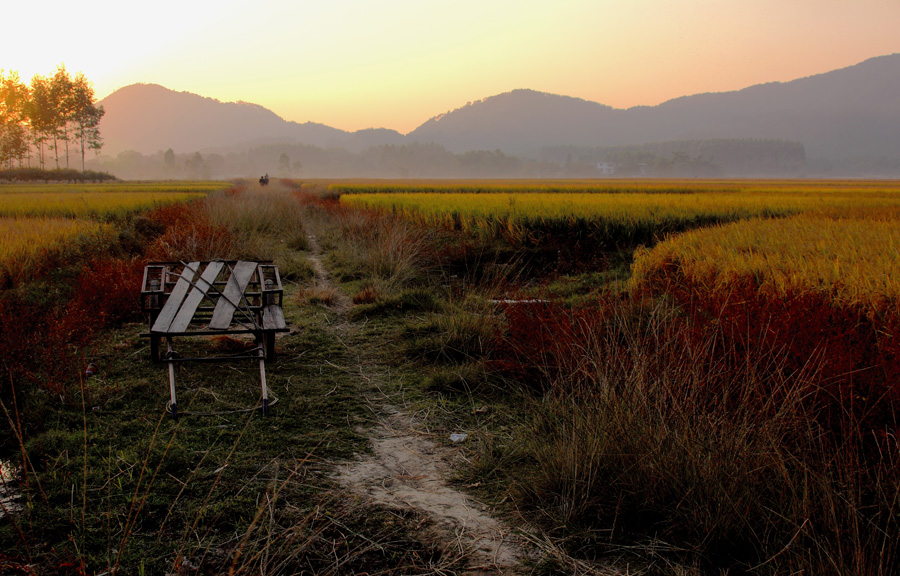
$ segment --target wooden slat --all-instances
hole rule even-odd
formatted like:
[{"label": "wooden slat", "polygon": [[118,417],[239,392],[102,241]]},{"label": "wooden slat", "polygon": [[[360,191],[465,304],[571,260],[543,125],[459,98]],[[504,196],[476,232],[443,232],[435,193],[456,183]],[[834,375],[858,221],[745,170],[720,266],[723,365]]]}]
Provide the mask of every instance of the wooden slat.
[{"label": "wooden slat", "polygon": [[282,309],[278,304],[271,304],[263,307],[263,315],[262,324],[264,330],[279,330],[286,329],[286,324]]},{"label": "wooden slat", "polygon": [[209,263],[199,279],[185,299],[180,309],[169,327],[168,332],[173,334],[186,331],[190,322],[193,317],[196,310],[215,280],[222,268],[224,263],[220,261],[214,261]]},{"label": "wooden slat", "polygon": [[177,313],[189,289],[195,274],[194,271],[199,267],[199,262],[191,262],[186,266],[161,311],[151,328],[151,332],[168,332],[171,324]]},{"label": "wooden slat", "polygon": [[236,264],[223,292],[223,296],[219,298],[208,327],[215,330],[224,330],[230,327],[235,310],[235,304],[239,304],[257,266],[256,262],[241,261]]}]

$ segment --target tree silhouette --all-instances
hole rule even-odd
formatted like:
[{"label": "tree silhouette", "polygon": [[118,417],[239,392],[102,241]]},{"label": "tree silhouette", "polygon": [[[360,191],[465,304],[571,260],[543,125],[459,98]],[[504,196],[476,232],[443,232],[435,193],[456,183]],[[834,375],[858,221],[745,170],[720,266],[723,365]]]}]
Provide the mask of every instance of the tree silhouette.
[{"label": "tree silhouette", "polygon": [[[98,125],[105,112],[103,106],[94,106],[94,89],[82,73],[79,73],[72,82],[71,109],[70,117],[75,125],[74,135],[80,146],[82,165],[82,171],[85,171],[85,149],[99,151],[102,145]],[[67,168],[68,166],[68,145],[67,147]]]},{"label": "tree silhouette", "polygon": [[11,168],[14,160],[22,160],[28,153],[29,149],[26,130],[24,125],[26,116],[25,109],[26,103],[29,97],[28,87],[21,82],[17,73],[13,72],[6,76],[0,70],[0,164],[5,164]]},{"label": "tree silhouette", "polygon": [[21,166],[26,158],[30,167],[32,146],[36,149],[39,166],[42,170],[46,167],[45,145],[52,140],[56,168],[60,168],[59,157],[59,140],[63,141],[67,168],[69,167],[70,143],[76,144],[80,149],[83,172],[85,168],[85,156],[87,150],[99,151],[102,146],[99,124],[105,112],[102,107],[95,104],[95,97],[92,85],[81,72],[72,78],[64,66],[60,65],[51,77],[37,75],[33,76],[29,85],[23,83],[16,72],[5,74],[0,69],[0,164],[11,168],[16,160]]},{"label": "tree silhouette", "polygon": [[286,173],[290,172],[290,160],[287,154],[283,152],[279,157],[278,162],[278,167],[281,172]]}]

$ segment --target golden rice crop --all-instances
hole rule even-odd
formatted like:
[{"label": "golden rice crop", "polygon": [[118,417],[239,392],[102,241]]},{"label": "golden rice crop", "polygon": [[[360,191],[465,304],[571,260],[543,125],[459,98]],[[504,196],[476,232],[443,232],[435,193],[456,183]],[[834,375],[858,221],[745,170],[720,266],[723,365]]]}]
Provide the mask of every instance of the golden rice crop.
[{"label": "golden rice crop", "polygon": [[636,288],[649,284],[657,276],[675,272],[681,277],[690,279],[711,292],[724,289],[735,276],[754,278],[760,289],[775,296],[812,290],[829,295],[833,301],[844,306],[862,305],[871,309],[880,309],[900,303],[900,221],[895,214],[876,216],[865,218],[835,218],[806,214],[784,219],[755,219],[686,232],[658,244],[654,248],[638,250],[633,266],[632,284]]},{"label": "golden rice crop", "polygon": [[116,182],[96,184],[18,184],[0,186],[0,217],[22,217],[27,216],[81,218],[96,218],[139,211],[174,202],[185,201],[205,196],[209,193],[227,188],[231,184],[220,182]]},{"label": "golden rice crop", "polygon": [[17,279],[35,267],[35,263],[48,254],[62,251],[75,237],[110,238],[115,234],[113,227],[108,224],[84,220],[64,218],[0,218],[0,286],[9,278]]},{"label": "golden rice crop", "polygon": [[811,194],[820,195],[824,193],[900,193],[900,181],[861,180],[715,180],[677,179],[617,179],[551,180],[507,179],[503,180],[353,180],[327,183],[327,190],[333,194],[354,194],[404,192],[461,193],[613,193],[708,193],[713,192],[743,194]]},{"label": "golden rice crop", "polygon": [[164,193],[152,192],[110,192],[100,193],[39,192],[27,194],[0,194],[0,216],[11,217],[37,216],[44,217],[67,217],[72,218],[97,217],[138,211],[173,202],[184,201],[205,196],[203,192]]},{"label": "golden rice crop", "polygon": [[208,181],[186,181],[152,182],[129,181],[128,182],[89,183],[13,184],[0,184],[0,195],[9,194],[62,193],[90,194],[101,193],[158,193],[162,194],[171,193],[210,193],[228,188],[232,185],[226,182]]},{"label": "golden rice crop", "polygon": [[442,226],[489,234],[503,234],[516,238],[527,236],[529,231],[544,230],[584,229],[612,239],[637,240],[645,241],[655,236],[700,226],[760,216],[784,216],[804,212],[839,215],[852,213],[865,214],[874,211],[885,214],[900,214],[900,193],[875,189],[866,190],[838,188],[830,191],[795,191],[779,190],[744,193],[711,191],[694,193],[657,192],[653,193],[621,192],[613,194],[597,193],[496,193],[360,193],[341,196],[341,202],[349,206],[385,210],[400,214],[421,224]]}]

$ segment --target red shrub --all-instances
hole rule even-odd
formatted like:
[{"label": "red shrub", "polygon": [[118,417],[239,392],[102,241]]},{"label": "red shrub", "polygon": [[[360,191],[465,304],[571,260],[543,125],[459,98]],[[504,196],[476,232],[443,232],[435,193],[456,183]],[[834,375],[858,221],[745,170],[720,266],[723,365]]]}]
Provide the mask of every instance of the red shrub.
[{"label": "red shrub", "polygon": [[727,346],[738,358],[762,350],[778,351],[778,368],[785,374],[798,374],[809,370],[811,364],[816,364],[817,401],[832,424],[849,419],[857,423],[865,422],[874,427],[893,420],[893,414],[900,406],[900,319],[896,313],[886,313],[877,317],[865,308],[837,305],[827,294],[810,290],[776,294],[761,289],[753,277],[735,276],[729,280],[727,289],[709,290],[703,285],[672,271],[664,277],[659,275],[647,291],[654,294],[668,294],[681,306],[698,332],[718,332]]},{"label": "red shrub", "polygon": [[[63,300],[46,293],[39,299],[23,296],[25,292],[9,290],[0,293],[0,362],[3,371],[0,392],[7,394],[9,376],[55,395],[65,395],[83,367],[82,349],[92,343],[101,331],[118,322],[137,319],[140,313],[139,291],[144,261],[136,259],[120,259],[84,254],[82,258],[89,258],[73,282],[71,296]],[[166,231],[154,241],[147,251],[149,259],[208,259],[225,256],[232,250],[234,239],[227,229],[211,224],[198,203],[180,203],[159,207],[149,212],[146,217],[155,224],[166,227]]]},{"label": "red shrub", "polygon": [[147,254],[149,260],[174,261],[225,259],[232,257],[236,244],[236,240],[234,236],[226,227],[213,224],[205,217],[198,214],[197,218],[188,222],[179,223],[167,228],[165,233],[160,236],[148,247]]},{"label": "red shrub", "polygon": [[84,266],[78,280],[78,291],[67,309],[72,313],[87,314],[87,320],[92,326],[103,327],[116,322],[137,319],[140,311],[139,291],[145,262],[137,259],[125,260],[112,259],[108,260],[94,260]]},{"label": "red shrub", "polygon": [[3,351],[5,373],[4,380],[10,376],[37,386],[55,395],[66,395],[69,383],[74,381],[82,368],[82,358],[78,348],[86,346],[93,342],[99,332],[116,322],[136,318],[140,311],[138,296],[143,262],[136,260],[95,260],[84,266],[77,280],[74,296],[66,303],[42,308],[27,302],[13,292],[6,293],[0,300],[0,347]]},{"label": "red shrub", "polygon": [[505,304],[503,308],[507,323],[507,330],[496,346],[492,366],[524,383],[540,386],[546,375],[551,381],[558,377],[566,359],[573,356],[577,338],[573,331],[573,325],[577,323],[576,315],[587,321],[588,310],[582,310],[576,313],[565,309],[560,303],[546,302],[522,302]]},{"label": "red shrub", "polygon": [[3,379],[0,389],[8,390],[8,377],[34,385],[55,395],[64,395],[67,381],[76,373],[78,362],[70,345],[84,343],[93,335],[94,330],[91,326],[86,330],[79,329],[86,323],[79,312],[46,310],[30,305],[12,292],[0,299],[0,345],[3,349]]},{"label": "red shrub", "polygon": [[178,202],[160,206],[148,212],[145,216],[153,222],[167,227],[182,226],[188,225],[196,220],[199,212],[195,203]]}]

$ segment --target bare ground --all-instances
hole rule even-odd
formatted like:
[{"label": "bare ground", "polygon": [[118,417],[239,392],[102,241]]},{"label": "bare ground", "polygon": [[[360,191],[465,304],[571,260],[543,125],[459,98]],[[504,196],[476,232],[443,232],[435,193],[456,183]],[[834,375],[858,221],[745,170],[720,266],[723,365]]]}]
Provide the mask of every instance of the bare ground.
[{"label": "bare ground", "polygon": [[[423,424],[399,408],[384,393],[367,399],[372,409],[375,425],[366,430],[370,437],[372,452],[338,466],[336,477],[349,491],[375,504],[412,513],[429,520],[421,536],[442,550],[445,558],[455,566],[461,566],[463,574],[520,574],[525,572],[522,563],[526,555],[523,541],[499,520],[491,516],[483,505],[451,486],[447,480],[459,458],[459,449],[440,445],[434,441],[432,435],[423,431]],[[332,287],[329,275],[320,259],[321,249],[314,235],[308,237],[309,259],[315,271],[317,286]],[[343,314],[350,306],[350,301],[340,290],[336,290],[334,309]],[[359,368],[360,377],[366,379],[383,379],[374,366],[367,366],[361,362]],[[349,323],[332,324],[332,330],[345,331],[354,329]]]}]

